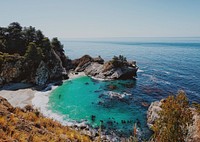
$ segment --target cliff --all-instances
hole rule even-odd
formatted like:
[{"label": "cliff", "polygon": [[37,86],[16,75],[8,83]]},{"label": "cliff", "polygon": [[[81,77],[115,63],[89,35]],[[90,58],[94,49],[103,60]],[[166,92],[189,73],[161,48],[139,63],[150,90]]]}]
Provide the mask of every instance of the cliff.
[{"label": "cliff", "polygon": [[57,80],[68,79],[67,72],[70,66],[70,60],[66,57],[64,53],[63,46],[57,38],[53,38],[51,41],[46,37],[45,37],[40,30],[37,30],[33,27],[26,27],[22,28],[18,23],[12,23],[6,28],[0,27],[0,86],[8,83],[17,82],[23,82],[32,83],[38,85],[43,85],[49,82]]},{"label": "cliff", "polygon": [[48,53],[49,55],[48,60],[42,60],[37,64],[32,64],[34,63],[30,60],[26,60],[23,56],[17,55],[13,55],[0,53],[0,58],[4,59],[3,60],[0,65],[0,85],[13,82],[26,82],[35,84],[39,85],[43,85],[50,81],[61,79],[66,79],[67,77],[66,69],[62,66],[62,62],[60,58],[55,52],[53,49]]}]

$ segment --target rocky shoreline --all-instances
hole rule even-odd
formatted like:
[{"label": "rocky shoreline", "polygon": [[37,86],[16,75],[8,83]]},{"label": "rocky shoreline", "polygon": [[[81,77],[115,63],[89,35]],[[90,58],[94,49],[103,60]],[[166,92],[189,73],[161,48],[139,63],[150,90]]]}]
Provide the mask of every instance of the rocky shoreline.
[{"label": "rocky shoreline", "polygon": [[[16,60],[16,58],[11,56],[9,61],[2,63],[0,71],[0,86],[11,83],[19,83],[17,82],[25,83],[29,83],[34,85],[43,86],[52,82],[58,82],[69,78],[68,76],[70,72],[74,72],[75,74],[79,72],[84,72],[88,76],[92,77],[96,79],[104,80],[127,79],[132,79],[137,76],[137,72],[138,68],[135,61],[128,62],[123,56],[115,57],[112,60],[105,62],[101,57],[93,58],[88,55],[84,55],[84,56],[78,59],[72,60],[65,58],[61,56],[52,49],[52,51],[48,51],[53,55],[51,55],[53,59],[49,61],[45,62],[42,60],[35,69],[31,70],[27,69],[29,65],[23,58],[19,56],[19,60]],[[64,58],[65,62],[60,59]],[[23,76],[25,73],[27,76]],[[62,65],[65,64],[65,66]]]},{"label": "rocky shoreline", "polygon": [[[79,122],[77,121],[63,121],[53,113],[52,112],[46,113],[49,111],[45,109],[41,109],[41,107],[37,104],[34,102],[40,103],[42,102],[41,106],[42,105],[43,107],[46,101],[48,102],[48,100],[44,101],[41,97],[47,96],[46,97],[48,98],[50,92],[54,90],[57,86],[54,85],[56,84],[49,84],[47,87],[40,91],[33,90],[29,88],[22,89],[22,88],[18,89],[15,87],[19,87],[19,84],[12,84],[14,85],[10,85],[9,89],[14,90],[16,91],[4,90],[0,92],[0,97],[5,97],[8,101],[12,105],[15,107],[19,107],[22,109],[23,109],[27,106],[32,106],[34,109],[39,110],[40,113],[44,115],[43,116],[47,117],[59,122],[60,123],[64,126],[67,126],[74,130],[78,131],[81,135],[84,135],[89,136],[92,141],[97,141],[99,138],[99,134],[101,133],[101,140],[106,141],[110,141],[112,142],[119,141],[127,139],[128,138],[120,137],[112,132],[112,134],[108,134],[106,130],[101,129],[101,132],[99,127],[93,127],[89,124],[88,124],[86,120],[84,121]],[[85,74],[83,73],[79,73],[75,75],[75,74],[70,73],[70,79],[71,79],[82,76]],[[37,92],[39,97],[38,99],[34,100],[36,96],[33,94],[37,94]],[[26,86],[25,84],[24,88]]]},{"label": "rocky shoreline", "polygon": [[[56,54],[55,52],[52,52],[58,62],[56,63],[58,68],[61,72],[54,71],[55,75],[57,76],[55,80],[50,79],[51,77],[49,76],[51,71],[49,69],[48,64],[43,61],[39,64],[38,68],[36,69],[35,76],[32,78],[33,82],[28,81],[29,87],[33,87],[25,90],[22,89],[23,87],[26,88],[27,80],[21,80],[25,83],[18,83],[18,86],[13,89],[12,85],[16,86],[16,83],[12,84],[5,90],[6,86],[2,86],[1,91],[2,89],[0,96],[6,97],[10,103],[10,100],[14,106],[23,107],[27,105],[35,105],[34,108],[40,110],[40,106],[38,104],[36,105],[32,102],[35,96],[30,94],[35,94],[39,91],[43,97],[48,97],[49,93],[54,89],[55,89],[57,85],[61,85],[64,79],[72,79],[79,76],[86,75],[99,80],[104,80],[127,79],[133,79],[137,75],[136,73],[138,69],[135,62],[130,62],[118,58],[105,62],[101,57],[93,58],[88,55],[84,55],[84,56],[78,59],[72,60],[68,60],[68,65],[67,63],[68,70],[62,66],[62,62],[60,58]],[[99,128],[94,128],[88,124],[84,122],[79,122],[73,121],[70,127],[75,130],[80,131],[80,133],[89,136],[93,140],[99,139]],[[17,62],[12,61],[12,63],[8,63],[4,68],[8,71],[9,69],[8,75],[1,74],[5,83],[14,82],[12,81],[20,80],[21,73],[18,69]],[[102,129],[101,132],[101,139],[105,141],[120,141],[128,138],[120,137],[113,132],[109,134]],[[48,111],[43,109],[41,112],[44,116],[60,121],[49,115],[44,115]],[[21,99],[16,95],[15,97],[13,93],[16,93],[20,92],[22,98],[28,98],[26,99]],[[41,98],[38,99],[40,100],[36,100],[37,102],[41,102]],[[20,100],[19,103],[13,103],[19,101],[15,101]],[[23,85],[20,88],[20,84],[25,84]],[[40,92],[48,92],[44,94]],[[21,94],[28,94],[27,96]],[[16,90],[13,92],[11,90]],[[44,101],[40,103],[47,102]],[[67,124],[62,123],[65,125]],[[8,86],[10,85],[5,85]],[[12,102],[11,100],[12,97]]]}]

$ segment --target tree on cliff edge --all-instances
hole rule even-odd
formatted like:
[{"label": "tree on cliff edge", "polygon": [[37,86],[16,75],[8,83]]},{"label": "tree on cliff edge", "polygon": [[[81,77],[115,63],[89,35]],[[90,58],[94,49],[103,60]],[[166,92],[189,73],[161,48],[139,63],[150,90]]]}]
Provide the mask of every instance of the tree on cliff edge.
[{"label": "tree on cliff edge", "polygon": [[159,113],[159,117],[152,128],[154,132],[154,138],[153,136],[154,141],[159,142],[184,142],[186,137],[188,133],[188,126],[192,124],[192,114],[189,108],[189,102],[184,92],[182,91],[181,91],[176,95],[178,96],[170,96],[165,100],[163,101],[161,106],[162,110]]},{"label": "tree on cliff edge", "polygon": [[39,63],[42,59],[43,55],[42,54],[42,50],[40,48],[36,47],[36,44],[34,43],[29,43],[28,48],[25,54],[25,57],[26,59],[31,61],[35,63]]}]

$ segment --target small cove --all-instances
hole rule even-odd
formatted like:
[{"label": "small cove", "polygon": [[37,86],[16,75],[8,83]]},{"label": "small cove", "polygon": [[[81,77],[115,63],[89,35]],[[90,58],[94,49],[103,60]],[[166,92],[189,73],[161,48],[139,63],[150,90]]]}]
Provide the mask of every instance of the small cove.
[{"label": "small cove", "polygon": [[[102,122],[102,128],[109,132],[113,132],[121,136],[127,136],[131,135],[133,131],[133,127],[134,123],[137,123],[145,137],[150,134],[146,124],[146,115],[147,107],[143,106],[141,100],[137,100],[132,93],[136,84],[137,80],[131,80],[101,81],[95,80],[87,76],[83,76],[72,80],[67,81],[61,86],[53,90],[49,98],[49,109],[56,113],[64,116],[64,120],[68,121],[72,120],[76,120],[78,122],[87,121],[85,122],[95,127],[100,126],[100,122]],[[115,86],[115,90],[109,88]]]}]

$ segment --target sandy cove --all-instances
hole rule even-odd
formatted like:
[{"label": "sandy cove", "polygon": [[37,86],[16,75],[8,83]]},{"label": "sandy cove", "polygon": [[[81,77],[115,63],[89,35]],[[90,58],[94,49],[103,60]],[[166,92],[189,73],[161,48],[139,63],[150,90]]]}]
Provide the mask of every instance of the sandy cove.
[{"label": "sandy cove", "polygon": [[[57,87],[52,85],[54,84],[49,84],[48,88],[49,87],[53,88],[49,91],[38,91],[33,89],[30,84],[18,83],[15,84],[7,85],[3,87],[0,91],[0,96],[1,96],[7,99],[10,104],[15,107],[20,107],[22,108],[27,105],[34,105],[34,107],[39,108],[41,107],[36,105],[39,104],[37,105],[42,105],[37,103],[36,104],[31,101],[33,101],[35,96],[37,95],[38,98],[38,94],[44,94],[47,98],[47,94],[49,97],[50,92]],[[73,79],[78,77],[86,75],[82,72],[78,73],[70,72],[69,75],[69,79]],[[45,96],[39,96],[42,98]],[[39,99],[40,98],[36,99],[39,100]],[[42,103],[44,102],[39,102]]]}]

